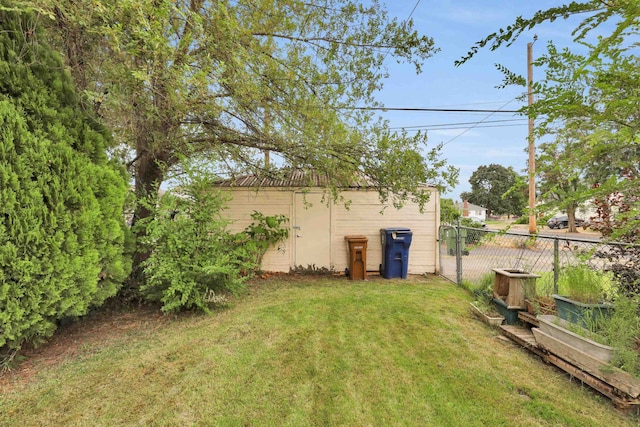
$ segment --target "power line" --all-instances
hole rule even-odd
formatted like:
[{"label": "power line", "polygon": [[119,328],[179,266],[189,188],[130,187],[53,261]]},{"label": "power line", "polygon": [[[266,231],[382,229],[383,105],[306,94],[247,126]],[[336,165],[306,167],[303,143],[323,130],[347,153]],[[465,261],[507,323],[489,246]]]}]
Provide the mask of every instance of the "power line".
[{"label": "power line", "polygon": [[[402,26],[403,24],[403,28],[411,18],[421,1],[422,0],[417,0],[417,1],[407,18],[403,21]],[[377,71],[379,71],[382,65],[391,51],[393,47],[389,47],[384,54],[382,60],[378,66],[376,70]],[[364,108],[359,108],[357,107],[353,109],[366,109]]]},{"label": "power line", "polygon": [[437,128],[445,126],[454,126],[469,125],[481,123],[498,123],[520,121],[525,121],[529,119],[523,118],[521,119],[512,119],[494,120],[479,122],[478,121],[468,122],[443,123],[439,124],[430,124],[410,126],[405,126],[391,127],[388,129],[392,130],[403,129],[407,130],[412,129],[418,129]]},{"label": "power line", "polygon": [[406,21],[408,21],[411,17],[417,8],[421,1],[422,0],[417,0],[417,1],[411,12],[408,17]]},{"label": "power line", "polygon": [[502,108],[506,107],[509,103],[513,102],[513,101],[518,98],[515,98],[510,101],[506,102],[499,110],[493,111],[477,123],[465,129],[464,131],[442,144],[442,146],[444,146],[452,142],[472,129],[476,127],[497,112],[502,112]]},{"label": "power line", "polygon": [[462,106],[480,105],[497,104],[503,104],[508,101],[506,100],[498,100],[494,101],[477,102],[473,103],[466,103],[446,104],[437,106],[433,106],[430,108],[444,108]]},{"label": "power line", "polygon": [[[441,130],[452,130],[465,129],[470,130],[469,126],[461,126],[457,127],[449,127],[433,128],[411,129],[407,130],[407,132],[417,132],[423,130],[429,131],[430,130],[436,131]],[[525,122],[520,124],[510,124],[496,125],[480,126],[476,126],[472,127],[473,129],[488,128],[514,127],[523,126],[527,125]]]},{"label": "power line", "polygon": [[[520,110],[505,110],[497,109],[499,110],[485,109],[458,109],[436,108],[422,108],[400,107],[342,107],[341,109],[363,110],[376,111],[399,111],[422,112],[451,112],[474,113],[520,113]],[[511,102],[510,100],[507,104]]]}]

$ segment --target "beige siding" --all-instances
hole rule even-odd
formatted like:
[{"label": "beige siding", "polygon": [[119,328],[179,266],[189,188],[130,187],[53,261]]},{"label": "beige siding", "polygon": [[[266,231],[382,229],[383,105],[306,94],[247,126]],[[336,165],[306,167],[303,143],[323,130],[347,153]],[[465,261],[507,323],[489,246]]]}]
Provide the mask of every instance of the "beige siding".
[{"label": "beige siding", "polygon": [[380,239],[380,228],[401,227],[412,229],[413,239],[409,251],[409,264],[408,269],[410,274],[432,273],[436,272],[436,235],[438,215],[436,213],[438,194],[433,192],[429,202],[421,214],[416,204],[408,204],[399,210],[391,206],[384,206],[380,204],[377,193],[365,191],[351,191],[344,195],[352,201],[348,209],[343,205],[334,205],[332,243],[334,268],[339,271],[344,270],[348,262],[348,256],[344,239],[344,235],[361,234],[367,236],[369,240],[367,251],[367,270],[377,270],[382,261],[382,249]]},{"label": "beige siding", "polygon": [[[364,235],[368,237],[367,270],[377,270],[382,259],[382,253],[379,229],[389,227],[406,227],[413,231],[413,239],[409,253],[409,274],[433,273],[437,272],[438,259],[437,248],[437,230],[439,223],[439,194],[434,189],[430,200],[421,214],[416,204],[408,204],[400,210],[380,204],[377,193],[372,191],[355,190],[343,192],[345,198],[352,201],[347,209],[343,204],[332,205],[329,211],[331,219],[331,266],[337,271],[342,271],[347,267],[348,257],[344,235]],[[255,209],[266,215],[283,214],[295,223],[293,204],[295,189],[287,190],[264,188],[257,192],[253,189],[241,188],[234,188],[223,191],[230,191],[234,198],[228,203],[227,216],[234,221],[232,230],[239,231],[251,223],[250,215]],[[284,253],[273,247],[268,251],[263,261],[263,269],[270,271],[288,271],[294,263],[293,247],[295,238],[295,230],[291,230],[289,239],[283,246]]]}]

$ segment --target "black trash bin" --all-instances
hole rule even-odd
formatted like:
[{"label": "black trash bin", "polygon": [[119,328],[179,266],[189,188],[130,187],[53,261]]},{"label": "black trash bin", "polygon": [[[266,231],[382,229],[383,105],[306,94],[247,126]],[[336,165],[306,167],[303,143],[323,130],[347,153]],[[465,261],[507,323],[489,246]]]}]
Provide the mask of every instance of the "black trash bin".
[{"label": "black trash bin", "polygon": [[382,228],[380,232],[382,247],[382,262],[380,270],[380,274],[385,278],[389,279],[394,278],[401,278],[406,279],[408,271],[408,260],[409,250],[412,240],[412,231],[407,228]]}]

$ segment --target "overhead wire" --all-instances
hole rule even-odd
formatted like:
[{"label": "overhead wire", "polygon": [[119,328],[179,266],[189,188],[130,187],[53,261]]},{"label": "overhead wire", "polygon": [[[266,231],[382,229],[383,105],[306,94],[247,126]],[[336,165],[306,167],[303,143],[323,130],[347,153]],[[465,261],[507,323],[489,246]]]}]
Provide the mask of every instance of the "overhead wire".
[{"label": "overhead wire", "polygon": [[[478,121],[471,122],[459,122],[449,123],[429,124],[409,126],[390,127],[389,130],[394,130],[403,129],[407,130],[414,129],[424,129],[454,126],[470,125],[478,123]],[[529,119],[524,118],[520,119],[509,119],[495,120],[485,121],[481,123],[502,123],[507,122],[526,121]]]},{"label": "overhead wire", "polygon": [[[427,131],[431,130],[435,131],[450,130],[469,129],[469,126],[460,126],[456,127],[450,127],[432,128],[414,129],[410,129],[406,132],[419,132],[425,130]],[[499,125],[477,126],[472,127],[475,129],[490,128],[513,127],[528,126],[528,123],[523,123],[519,124],[505,124]]]},{"label": "overhead wire", "polygon": [[[499,113],[520,113],[520,110],[505,110],[499,109],[495,110],[491,110],[472,108],[431,108],[409,107],[342,107],[341,110],[358,110],[381,111],[408,111],[425,112],[448,113],[492,113],[490,114]],[[508,104],[515,100],[515,98],[508,102]]]},{"label": "overhead wire", "polygon": [[[399,107],[342,107],[341,109],[363,110],[378,111],[398,111],[421,112],[449,112],[472,113],[519,113],[520,110],[487,109],[462,109],[440,108]],[[514,100],[512,100],[505,104],[506,105]]]},{"label": "overhead wire", "polygon": [[[403,27],[410,20],[415,11],[419,5],[421,1],[422,0],[417,0],[413,8],[408,16],[402,23]],[[386,51],[382,59],[382,60],[378,66],[376,71],[379,71],[382,65],[386,59],[393,47],[389,47]],[[363,107],[361,108],[355,107],[354,110],[365,110],[368,108]]]},{"label": "overhead wire", "polygon": [[[443,147],[447,145],[463,135],[473,129],[477,127],[487,119],[496,113],[492,112],[486,116],[481,120],[475,124],[467,128],[462,132],[447,141],[441,145]],[[509,104],[517,99],[517,97],[516,97],[502,105],[498,111],[505,107]]]},{"label": "overhead wire", "polygon": [[[463,109],[451,108],[423,108],[401,107],[345,107],[341,109],[347,109],[371,111],[396,111],[419,112],[434,112],[457,113],[490,113],[481,120],[476,122],[467,122],[451,124],[447,126],[456,126],[466,124],[473,125],[469,127],[443,127],[447,124],[429,126],[436,127],[440,130],[446,130],[465,129],[464,131],[443,144],[443,146],[448,144],[464,134],[474,128],[520,126],[523,124],[509,124],[485,126],[479,126],[484,123],[492,123],[509,121],[524,120],[524,119],[485,121],[494,114],[503,113],[519,113],[521,110],[504,110],[502,109],[518,98],[515,98],[508,101],[497,110],[491,109],[471,109],[467,108]],[[422,0],[417,0],[409,15],[404,22],[405,23],[409,21]],[[382,60],[384,62],[392,48],[388,48]],[[429,127],[412,126],[415,132],[421,128],[428,129]],[[486,103],[468,104],[466,105],[490,104],[491,102]],[[409,129],[409,127],[399,127],[394,129]]]}]

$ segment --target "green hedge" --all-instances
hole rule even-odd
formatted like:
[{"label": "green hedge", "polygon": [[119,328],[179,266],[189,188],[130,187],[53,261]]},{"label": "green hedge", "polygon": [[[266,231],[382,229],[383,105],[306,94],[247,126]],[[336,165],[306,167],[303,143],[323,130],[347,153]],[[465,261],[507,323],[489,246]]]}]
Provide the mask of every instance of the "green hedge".
[{"label": "green hedge", "polygon": [[127,190],[127,182],[121,168],[110,163],[105,151],[111,139],[107,131],[80,108],[71,78],[64,70],[64,63],[44,42],[46,37],[34,29],[35,18],[27,14],[20,15],[0,11],[0,153],[0,348],[17,348],[25,341],[38,341],[52,334],[59,319],[82,315],[116,293],[130,269],[130,262],[124,252],[126,232],[122,212]]}]

